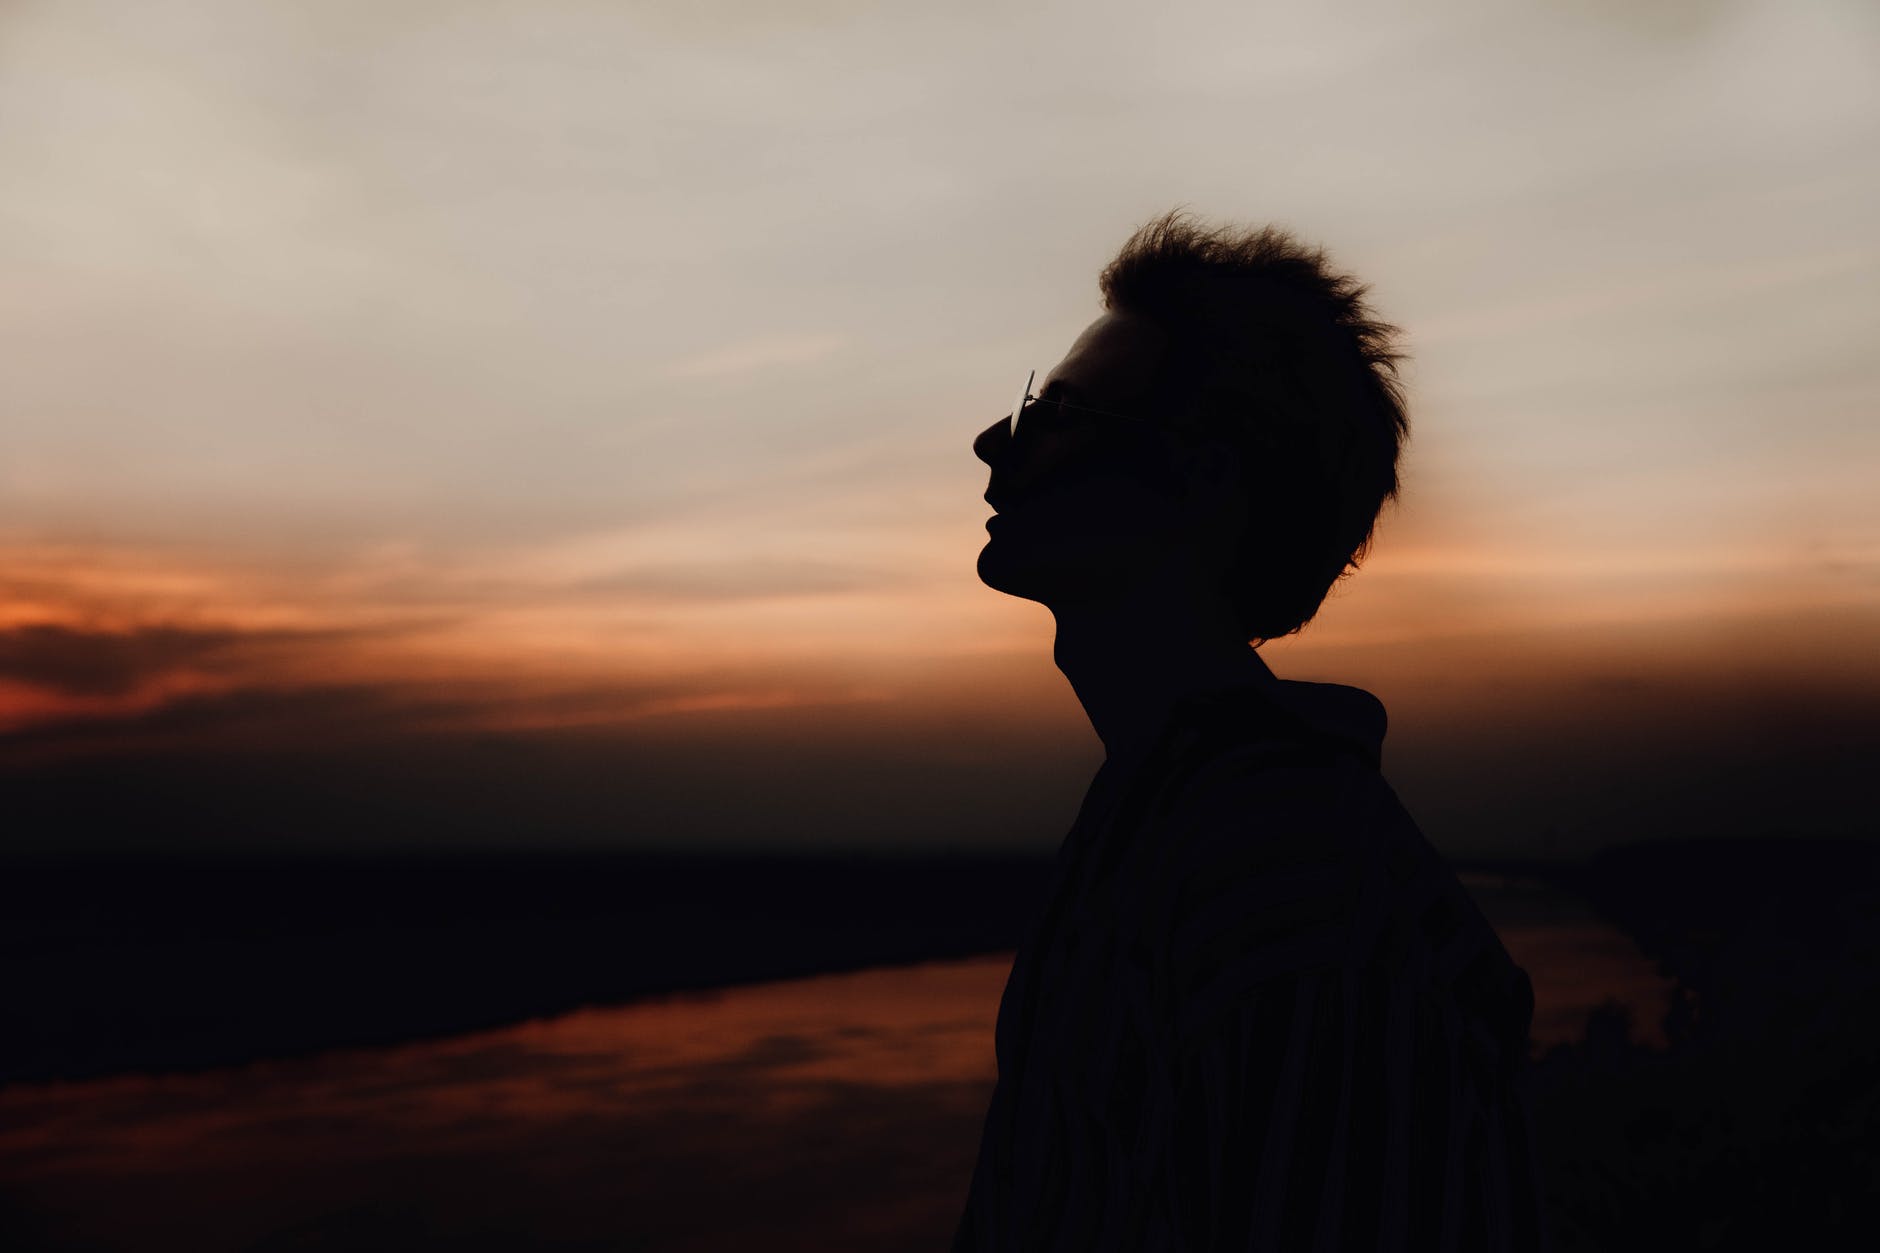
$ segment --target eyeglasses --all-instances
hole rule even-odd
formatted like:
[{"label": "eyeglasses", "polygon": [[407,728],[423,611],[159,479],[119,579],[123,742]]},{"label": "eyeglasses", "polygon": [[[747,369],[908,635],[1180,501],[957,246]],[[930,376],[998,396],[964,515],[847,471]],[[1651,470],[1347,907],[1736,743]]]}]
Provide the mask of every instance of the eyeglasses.
[{"label": "eyeglasses", "polygon": [[[1035,374],[1034,370],[1029,373],[1023,389],[1006,420],[1009,437],[1016,438],[1021,416],[1033,409],[1047,405],[1056,410],[1067,410],[1099,415],[1135,424],[1135,428],[1147,428],[1164,437],[1173,435],[1191,440],[1205,440],[1222,438],[1190,425],[1178,425],[1140,416],[1073,403],[1057,397],[1048,400],[1030,393]],[[1263,424],[1258,428],[1240,431],[1231,441],[1247,448],[1273,451],[1295,447],[1300,439],[1309,437],[1298,431]]]},{"label": "eyeglasses", "polygon": [[1165,432],[1172,429],[1163,424],[1147,418],[1070,402],[1055,397],[1048,401],[1031,393],[1031,387],[1035,377],[1035,369],[1029,373],[1020,395],[1007,418],[1009,436],[1015,438],[1018,432],[1021,417],[1028,408],[1047,403],[1057,409],[1091,413],[1135,423]]}]

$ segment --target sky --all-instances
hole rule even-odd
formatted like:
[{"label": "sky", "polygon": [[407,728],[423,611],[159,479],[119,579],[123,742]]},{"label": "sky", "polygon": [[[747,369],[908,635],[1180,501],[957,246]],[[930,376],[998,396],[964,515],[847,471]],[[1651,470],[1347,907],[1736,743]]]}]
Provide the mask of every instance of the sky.
[{"label": "sky", "polygon": [[1368,283],[1375,310],[1404,329],[1412,441],[1371,556],[1302,634],[1261,650],[1280,676],[1363,685],[1390,709],[1385,770],[1436,846],[1462,856],[1570,856],[1643,834],[1876,832],[1866,775],[1880,742],[1880,245],[1880,13],[1859,0],[1620,3],[1007,4],[342,0],[14,0],[0,26],[0,772],[15,803],[14,850],[75,852],[530,847],[1055,848],[1101,751],[1050,657],[1050,615],[976,582],[986,480],[969,442],[1100,311],[1095,275],[1137,224],[1179,205],[1209,220],[1288,227]]}]

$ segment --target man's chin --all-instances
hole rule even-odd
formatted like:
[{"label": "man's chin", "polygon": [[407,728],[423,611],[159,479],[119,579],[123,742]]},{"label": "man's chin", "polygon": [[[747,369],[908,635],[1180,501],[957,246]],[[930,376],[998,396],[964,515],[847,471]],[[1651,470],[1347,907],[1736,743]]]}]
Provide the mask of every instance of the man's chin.
[{"label": "man's chin", "polygon": [[1061,577],[1053,578],[1056,571],[1025,560],[1013,551],[1013,546],[994,538],[982,548],[977,561],[977,575],[985,585],[1004,594],[1045,604],[1051,603]]},{"label": "man's chin", "polygon": [[991,539],[983,546],[977,559],[977,575],[984,584],[996,591],[1026,599],[1038,599],[1021,565],[1013,561],[997,539]]}]

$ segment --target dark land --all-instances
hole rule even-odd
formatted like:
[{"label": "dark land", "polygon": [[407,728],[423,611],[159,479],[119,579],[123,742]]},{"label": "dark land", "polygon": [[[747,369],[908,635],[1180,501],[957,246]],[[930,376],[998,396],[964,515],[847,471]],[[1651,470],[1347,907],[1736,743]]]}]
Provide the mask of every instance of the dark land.
[{"label": "dark land", "polygon": [[1050,857],[887,858],[652,854],[557,856],[519,854],[396,859],[28,861],[0,871],[0,1083],[210,1068],[331,1049],[432,1038],[650,996],[991,952],[1016,947],[1047,886]]},{"label": "dark land", "polygon": [[[0,866],[0,1084],[215,1067],[336,1048],[425,1039],[650,996],[1013,949],[1044,902],[1050,856],[866,856],[681,853],[554,855],[516,853],[422,857],[31,859]],[[1594,905],[1681,986],[1666,1034],[1687,1043],[1705,1029],[1742,1037],[1798,996],[1839,1001],[1874,977],[1874,919],[1880,916],[1880,842],[1789,839],[1656,840],[1613,848],[1582,862],[1469,862],[1456,867],[1543,880]],[[1593,1029],[1624,1037],[1623,1023]]]},{"label": "dark land", "polygon": [[1846,1250],[1880,1247],[1880,840],[1667,839],[1616,848],[1565,872],[1564,883],[1614,921],[1678,984],[1663,1022],[1670,1047],[1656,1051],[1633,1044],[1619,1006],[1591,1015],[1583,1042],[1553,1051],[1535,1067],[1537,1138],[1557,1250]]},{"label": "dark land", "polygon": [[[663,993],[1010,950],[1043,902],[1050,858],[899,858],[628,855],[609,857],[494,857],[421,860],[14,862],[0,871],[0,1083],[225,1066],[261,1058],[440,1036]],[[1533,1067],[1536,1125],[1556,1249],[1866,1249],[1880,1236],[1880,842],[1787,838],[1655,840],[1610,849],[1580,863],[1457,865],[1547,881],[1592,904],[1678,984],[1663,1017],[1668,1049],[1645,1048],[1621,1004],[1593,1012],[1581,1042],[1553,1049]]]}]

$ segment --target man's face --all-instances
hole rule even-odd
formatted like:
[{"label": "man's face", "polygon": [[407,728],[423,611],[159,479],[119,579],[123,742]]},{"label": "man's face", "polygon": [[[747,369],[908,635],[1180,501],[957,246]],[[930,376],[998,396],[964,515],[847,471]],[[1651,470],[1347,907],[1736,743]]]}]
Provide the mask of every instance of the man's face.
[{"label": "man's face", "polygon": [[[1021,420],[1015,439],[1002,418],[976,437],[973,451],[992,470],[986,497],[997,513],[987,524],[990,537],[978,560],[979,577],[992,588],[1055,607],[1116,598],[1167,558],[1178,539],[1180,509],[1167,481],[1158,481],[1153,465],[1171,452],[1173,439],[1145,424],[1069,409],[1054,413],[1047,406],[1037,420]],[[1110,311],[1085,329],[1037,391],[1040,398],[1150,419],[1155,418],[1153,387],[1168,348],[1166,333],[1142,316]]]}]

